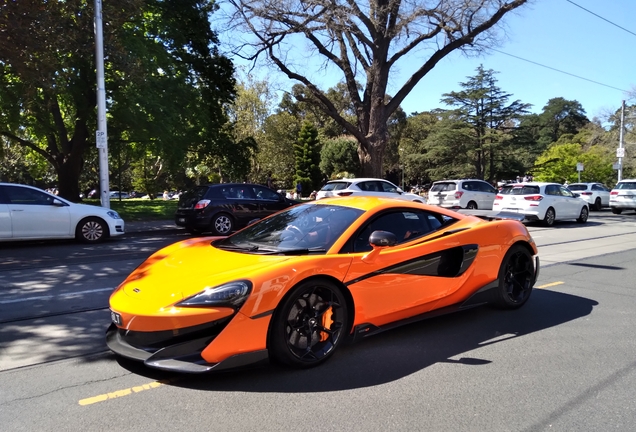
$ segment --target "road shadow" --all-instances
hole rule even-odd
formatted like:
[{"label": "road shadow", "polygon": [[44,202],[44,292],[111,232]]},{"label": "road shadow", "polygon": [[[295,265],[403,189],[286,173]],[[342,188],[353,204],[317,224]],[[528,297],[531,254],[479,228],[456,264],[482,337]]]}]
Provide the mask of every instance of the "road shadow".
[{"label": "road shadow", "polygon": [[597,302],[587,298],[546,290],[535,290],[529,302],[521,309],[514,311],[503,311],[485,307],[423,321],[370,337],[359,343],[344,346],[325,364],[315,368],[303,370],[289,369],[268,364],[252,369],[202,375],[178,375],[149,370],[139,363],[120,361],[121,365],[132,372],[163,381],[171,385],[192,389],[208,391],[228,391],[266,393],[330,392],[375,386],[398,380],[437,363],[453,363],[468,367],[475,367],[492,362],[486,358],[475,358],[464,354],[490,344],[501,343],[574,320],[590,314]]},{"label": "road shadow", "polygon": [[542,221],[525,221],[524,224],[531,227],[540,227],[548,229],[552,229],[556,228],[561,229],[567,229],[584,228],[592,226],[602,226],[606,224],[600,222],[590,221],[588,218],[588,221],[584,223],[579,223],[573,220],[574,221],[567,220],[555,221],[553,226],[549,227],[544,225]]}]

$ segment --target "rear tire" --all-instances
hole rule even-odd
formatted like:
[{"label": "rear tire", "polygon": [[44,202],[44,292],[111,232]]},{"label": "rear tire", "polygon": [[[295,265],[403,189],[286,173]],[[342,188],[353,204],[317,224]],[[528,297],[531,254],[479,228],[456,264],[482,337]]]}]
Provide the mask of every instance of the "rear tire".
[{"label": "rear tire", "polygon": [[496,298],[495,303],[499,308],[508,309],[516,309],[522,306],[530,298],[534,283],[534,266],[531,254],[526,247],[516,244],[509,249],[502,261],[499,272],[499,284],[496,293]]},{"label": "rear tire", "polygon": [[103,241],[110,236],[108,225],[102,219],[95,217],[88,217],[79,222],[76,228],[75,236],[78,241],[85,243],[98,243]]},{"label": "rear tire", "polygon": [[588,206],[583,206],[581,210],[579,218],[578,218],[575,220],[579,223],[586,223],[588,219],[589,215],[589,211],[587,207]]},{"label": "rear tire", "polygon": [[343,340],[347,333],[348,321],[348,311],[345,297],[339,288],[330,281],[317,279],[313,279],[302,283],[289,294],[277,308],[273,317],[269,333],[268,347],[273,361],[298,368],[304,368],[313,367],[323,363],[332,355]]},{"label": "rear tire", "polygon": [[233,230],[234,224],[233,220],[231,216],[225,213],[219,213],[212,218],[211,225],[212,232],[217,235],[222,236],[226,236],[230,234]]},{"label": "rear tire", "polygon": [[477,204],[473,201],[470,201],[467,205],[466,209],[474,210],[478,209],[478,208]]},{"label": "rear tire", "polygon": [[555,211],[551,206],[546,212],[545,217],[544,215],[543,223],[544,225],[549,227],[553,226],[556,219],[556,215]]},{"label": "rear tire", "polygon": [[622,213],[622,209],[618,208],[613,208],[615,207],[611,208],[611,210],[613,214],[617,214],[618,215]]},{"label": "rear tire", "polygon": [[597,197],[594,204],[594,210],[599,211],[602,209],[602,205],[601,198],[599,197]]}]

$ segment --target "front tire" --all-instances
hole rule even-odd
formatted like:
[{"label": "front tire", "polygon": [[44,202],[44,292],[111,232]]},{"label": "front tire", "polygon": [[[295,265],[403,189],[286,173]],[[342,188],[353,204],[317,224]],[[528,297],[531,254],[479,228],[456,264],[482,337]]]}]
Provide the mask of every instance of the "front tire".
[{"label": "front tire", "polygon": [[225,213],[221,213],[214,216],[211,222],[212,232],[217,235],[221,236],[225,236],[229,235],[232,231],[234,227],[234,223],[232,217]]},{"label": "front tire", "polygon": [[474,210],[478,209],[478,208],[477,204],[473,201],[470,201],[467,205],[466,209]]},{"label": "front tire", "polygon": [[339,288],[331,282],[324,280],[314,279],[302,283],[291,292],[276,310],[271,324],[268,344],[272,360],[279,363],[299,368],[313,367],[323,363],[333,354],[344,338],[347,333],[348,321],[348,311],[345,297]]},{"label": "front tire", "polygon": [[581,210],[579,218],[578,218],[575,220],[579,223],[586,223],[588,219],[589,215],[589,211],[587,207],[588,206],[583,206]]},{"label": "front tire", "polygon": [[621,215],[620,214],[622,213],[622,209],[618,208],[616,208],[612,207],[611,210],[613,214]]},{"label": "front tire", "polygon": [[517,244],[511,247],[504,257],[499,272],[499,284],[496,293],[496,299],[495,304],[499,307],[505,309],[515,309],[521,307],[530,298],[534,283],[534,268],[532,256],[526,247]]},{"label": "front tire", "polygon": [[98,243],[103,241],[110,236],[108,225],[103,220],[96,217],[90,217],[84,219],[79,222],[76,228],[75,236],[78,241],[85,243]]}]

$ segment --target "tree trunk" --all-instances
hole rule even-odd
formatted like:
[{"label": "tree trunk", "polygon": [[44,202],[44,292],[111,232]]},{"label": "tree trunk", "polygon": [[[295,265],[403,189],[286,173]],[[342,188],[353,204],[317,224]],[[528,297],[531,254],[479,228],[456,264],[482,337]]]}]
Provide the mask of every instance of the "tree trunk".
[{"label": "tree trunk", "polygon": [[363,177],[378,178],[384,178],[383,167],[383,154],[389,139],[387,130],[384,126],[384,130],[369,137],[368,138],[366,146],[359,144],[358,149],[358,154],[360,159],[362,174]]},{"label": "tree trunk", "polygon": [[82,156],[83,152],[74,151],[69,156],[61,165],[55,167],[58,177],[58,183],[59,195],[64,198],[73,202],[77,202],[80,200],[79,177],[81,173],[82,163]]}]

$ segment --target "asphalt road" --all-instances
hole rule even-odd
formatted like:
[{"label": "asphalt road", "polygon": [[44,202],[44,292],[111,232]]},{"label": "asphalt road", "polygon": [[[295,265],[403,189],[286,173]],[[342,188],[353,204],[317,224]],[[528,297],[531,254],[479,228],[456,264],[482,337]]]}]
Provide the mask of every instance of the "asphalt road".
[{"label": "asphalt road", "polygon": [[636,303],[636,214],[613,215],[593,212],[588,224],[560,223],[555,228],[529,227],[539,247],[543,268],[530,302],[518,311],[499,311],[486,307],[412,324],[345,347],[323,366],[301,372],[271,366],[206,376],[182,376],[154,371],[117,359],[104,348],[103,333],[109,321],[107,298],[114,287],[151,252],[185,236],[181,233],[137,235],[89,248],[69,242],[12,245],[0,247],[0,431],[72,430],[107,431],[176,430],[278,430],[297,428],[316,430],[359,431],[427,430],[436,431],[633,430],[636,423]]}]

